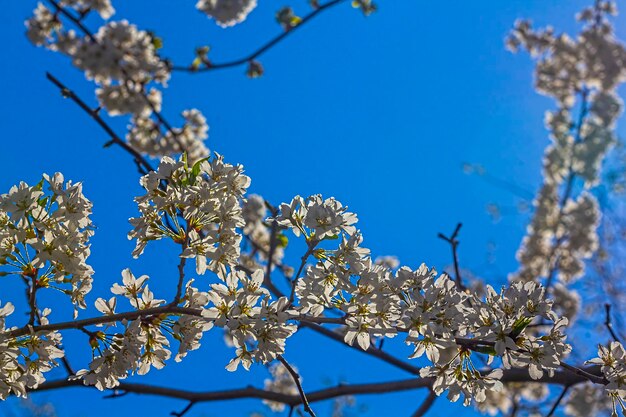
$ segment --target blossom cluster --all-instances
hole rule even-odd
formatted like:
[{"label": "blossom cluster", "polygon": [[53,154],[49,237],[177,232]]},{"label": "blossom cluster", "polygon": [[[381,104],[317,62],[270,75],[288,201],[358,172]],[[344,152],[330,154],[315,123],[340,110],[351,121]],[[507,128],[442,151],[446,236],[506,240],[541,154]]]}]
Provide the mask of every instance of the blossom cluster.
[{"label": "blossom cluster", "polygon": [[[101,390],[113,388],[122,380],[133,374],[144,375],[152,368],[162,369],[171,355],[170,341],[167,335],[172,335],[179,343],[179,348],[175,358],[177,362],[182,360],[188,352],[199,348],[202,334],[212,327],[212,323],[198,316],[183,314],[156,313],[131,320],[123,320],[121,332],[109,325],[103,330],[90,333],[90,341],[93,350],[99,352],[90,363],[89,368],[79,370],[72,378],[83,380],[86,385],[92,385]],[[144,275],[136,278],[128,268],[122,272],[122,285],[114,284],[111,289],[113,294],[125,297],[135,310],[149,310],[163,305],[166,300],[156,299],[147,284],[148,277]],[[199,309],[207,304],[209,296],[191,286],[194,280],[190,280],[187,284],[182,300],[182,307],[190,309]],[[114,296],[108,300],[100,298],[95,303],[96,308],[106,316],[114,315],[118,299]]]},{"label": "blossom cluster", "polygon": [[[64,357],[64,351],[60,348],[61,340],[61,334],[54,331],[49,332],[43,331],[32,331],[25,335],[17,338],[6,337],[3,333],[11,329],[6,328],[6,318],[13,313],[15,309],[12,303],[9,302],[0,307],[0,399],[4,400],[11,394],[22,397],[26,397],[27,389],[35,389],[45,381],[44,374],[57,366],[56,359]],[[46,309],[38,313],[40,324],[48,324],[47,318],[51,309]]]},{"label": "blossom cluster", "polygon": [[601,370],[608,383],[605,388],[613,403],[613,413],[617,416],[616,408],[618,404],[622,412],[626,412],[626,405],[624,401],[626,398],[626,351],[621,343],[617,341],[613,341],[607,346],[599,345],[598,352],[598,357],[588,361],[588,363],[601,366]]},{"label": "blossom cluster", "polygon": [[202,316],[211,320],[213,324],[226,330],[236,348],[236,357],[231,360],[226,368],[230,371],[236,370],[240,364],[248,370],[253,362],[268,363],[272,361],[279,355],[284,353],[286,339],[296,332],[298,326],[287,322],[293,317],[293,313],[289,309],[289,302],[285,296],[272,301],[268,290],[263,287],[264,273],[258,270],[249,275],[242,271],[233,271],[227,275],[225,283],[212,284],[208,295],[211,306],[202,312]]},{"label": "blossom cluster", "polygon": [[[258,195],[245,195],[250,183],[241,166],[228,164],[220,154],[210,155],[204,143],[209,128],[199,110],[184,110],[182,128],[170,127],[161,116],[161,91],[170,77],[171,66],[159,56],[160,39],[126,21],[108,21],[93,34],[79,25],[82,35],[63,26],[61,8],[53,11],[40,3],[26,26],[30,41],[69,56],[76,67],[97,84],[96,98],[109,115],[131,115],[127,141],[132,147],[152,157],[161,157],[158,169],[140,178],[145,194],[136,198],[140,215],[129,220],[133,228],[128,237],[137,243],[132,256],[139,257],[151,240],[169,239],[181,247],[177,295],[171,303],[155,298],[146,276],[135,277],[129,269],[122,271],[122,283],[111,286],[112,298],[95,300],[95,306],[104,317],[97,332],[81,328],[89,337],[94,359],[73,377],[102,390],[117,387],[124,378],[163,368],[172,355],[173,340],[177,340],[176,362],[200,347],[203,334],[214,327],[222,328],[236,351],[226,368],[231,371],[257,363],[270,364],[271,380],[266,381],[266,390],[296,395],[298,391],[287,368],[271,363],[285,352],[287,339],[298,331],[297,323],[330,323],[347,344],[371,351],[382,338],[401,338],[411,350],[409,357],[428,360],[419,375],[433,380],[432,390],[491,414],[510,411],[513,398],[539,402],[547,396],[546,386],[535,383],[502,383],[503,371],[516,367],[527,371],[531,381],[553,376],[571,350],[564,333],[582,303],[577,293],[568,287],[585,273],[585,261],[597,251],[600,210],[592,189],[598,183],[603,159],[615,142],[615,124],[624,106],[615,89],[626,80],[626,48],[615,39],[609,17],[616,13],[613,2],[600,1],[579,15],[584,26],[578,38],[554,34],[553,29],[534,30],[529,22],[519,21],[507,43],[511,49],[524,48],[537,57],[536,89],[555,99],[558,107],[544,118],[551,137],[543,162],[544,182],[536,197],[534,215],[518,254],[521,269],[510,276],[510,284],[498,290],[486,284],[483,293],[464,290],[451,277],[423,264],[415,270],[401,265],[395,256],[372,259],[356,226],[357,216],[334,198],[297,196],[276,211]],[[81,183],[66,182],[58,173],[33,186],[22,183],[0,197],[0,275],[19,275],[27,285],[31,315],[24,328],[8,328],[5,321],[15,308],[10,302],[0,308],[0,399],[13,394],[22,396],[45,380],[44,376],[63,355],[59,332],[33,330],[48,323],[49,309],[38,310],[36,290],[50,287],[71,296],[75,309],[85,307],[85,296],[91,289],[93,270],[88,266],[91,204],[83,195]],[[626,411],[626,353],[620,342],[613,342],[588,363],[600,366],[613,407]],[[195,6],[225,28],[240,23],[256,6],[256,0],[199,0]],[[567,399],[566,414],[581,415],[581,402],[591,410],[604,410],[604,390],[581,384]],[[79,22],[93,10],[106,20],[115,12],[109,0],[63,0],[58,4],[80,14]],[[303,240],[306,249],[298,270],[282,264],[288,240],[286,231]],[[193,279],[183,279],[186,259],[194,260],[196,275],[214,272],[218,279],[201,292]],[[284,7],[275,16],[286,31],[302,22],[290,7]],[[269,279],[274,268],[279,268],[292,288],[287,297]],[[368,14],[376,8],[370,0],[356,0],[353,5]],[[119,299],[127,300],[132,314],[116,312]],[[283,410],[282,404],[266,402],[275,411]],[[166,155],[183,154],[178,161]]]},{"label": "blossom cluster", "polygon": [[[448,397],[454,401],[464,395],[466,406],[474,399],[479,402],[485,401],[487,391],[500,390],[501,368],[485,374],[476,369],[471,358],[476,354],[487,354],[490,363],[497,356],[505,368],[527,368],[532,379],[539,379],[546,373],[550,375],[560,366],[560,362],[571,350],[562,331],[568,324],[567,318],[558,318],[552,309],[552,302],[546,299],[545,289],[534,282],[515,282],[498,293],[488,285],[485,300],[461,290],[446,274],[440,274],[424,265],[415,271],[403,266],[395,272],[371,261],[368,249],[361,247],[362,237],[355,227],[356,217],[337,201],[316,195],[305,199],[297,197],[289,204],[283,204],[276,220],[279,225],[290,228],[295,235],[304,237],[316,263],[307,267],[303,277],[296,277],[295,288],[297,299],[296,311],[316,317],[331,308],[341,313],[345,343],[357,345],[367,351],[374,338],[395,336],[399,333],[406,333],[405,342],[413,347],[412,358],[425,355],[433,365],[422,368],[421,376],[436,378],[433,388],[437,395],[448,389]],[[543,335],[527,331],[528,325],[539,320],[552,324]],[[338,241],[333,248],[317,248],[322,243]]]},{"label": "blossom cluster", "polygon": [[[65,28],[58,14],[39,2],[32,18],[26,22],[28,38],[36,45],[67,55],[75,66],[84,72],[86,77],[97,84],[96,94],[100,107],[106,109],[110,116],[125,115],[132,116],[127,136],[128,142],[140,152],[156,157],[187,152],[193,161],[209,155],[204,142],[207,137],[206,120],[198,110],[188,110],[182,113],[186,123],[180,129],[163,125],[163,120],[154,114],[161,111],[162,93],[155,85],[165,87],[170,76],[170,66],[158,53],[161,40],[148,31],[142,30],[125,20],[105,22],[95,33],[88,32],[83,25],[78,28],[82,36],[76,30]],[[76,10],[84,17],[92,10],[97,11],[106,20],[115,12],[108,0],[73,0],[61,2],[59,7]]]},{"label": "blossom cluster", "polygon": [[58,173],[52,176],[45,175],[37,185],[30,186],[24,182],[12,187],[7,194],[0,195],[0,275],[13,275],[22,277],[29,286],[32,297],[39,288],[52,288],[70,296],[75,308],[85,308],[85,295],[91,290],[93,269],[86,263],[90,253],[89,239],[93,234],[93,226],[90,217],[92,205],[83,195],[81,183],[65,182],[62,174]]},{"label": "blossom cluster", "polygon": [[[584,26],[576,39],[564,34],[556,34],[552,28],[536,30],[529,21],[518,21],[506,44],[514,51],[524,47],[536,59],[535,84],[538,91],[554,99],[558,109],[546,113],[545,122],[551,141],[545,152],[543,164],[544,182],[534,202],[535,212],[518,253],[520,269],[509,277],[511,281],[538,282],[544,277],[557,312],[571,320],[576,316],[581,303],[577,292],[568,287],[584,275],[586,261],[596,253],[599,247],[597,231],[600,221],[600,208],[592,189],[600,182],[601,165],[612,146],[616,143],[615,124],[623,109],[623,103],[617,94],[617,87],[626,80],[626,47],[616,39],[610,17],[617,14],[615,2],[598,0],[592,7],[583,10],[577,17]],[[595,414],[591,411],[606,409],[606,397],[596,388],[585,386],[573,390],[567,399],[566,414],[574,416]],[[619,398],[620,394],[609,390],[614,399]],[[588,414],[580,413],[585,409],[591,410]],[[575,405],[586,403],[584,408]]]},{"label": "blossom cluster", "polygon": [[136,149],[140,150],[152,157],[159,157],[165,155],[170,155],[186,153],[189,162],[193,163],[209,156],[209,151],[204,142],[208,136],[208,126],[205,118],[198,109],[184,110],[182,116],[185,122],[182,128],[174,128],[163,133],[158,124],[153,118],[142,116],[136,116],[132,119],[127,136],[128,143]]},{"label": "blossom cluster", "polygon": [[196,4],[196,8],[208,16],[213,18],[217,22],[219,26],[226,28],[227,27],[233,26],[245,20],[250,12],[257,6],[257,0],[199,0]]},{"label": "blossom cluster", "polygon": [[204,274],[207,269],[217,273],[220,278],[225,279],[229,269],[237,265],[240,252],[241,234],[236,230],[244,225],[240,200],[250,183],[250,178],[243,174],[243,168],[225,163],[222,156],[215,154],[213,158],[199,160],[193,166],[189,165],[184,157],[177,161],[167,157],[162,158],[157,171],[150,172],[140,180],[147,194],[136,198],[141,216],[129,220],[135,228],[128,235],[129,239],[136,239],[136,246],[132,256],[139,257],[149,241],[168,238],[183,246],[182,257],[195,259],[197,274]]},{"label": "blossom cluster", "polygon": [[[610,148],[615,143],[614,126],[623,106],[615,90],[626,78],[626,48],[615,39],[608,16],[615,13],[613,2],[597,2],[596,7],[581,12],[579,19],[586,23],[577,40],[565,34],[555,35],[552,29],[534,30],[529,21],[519,21],[508,41],[509,48],[516,50],[522,46],[539,58],[535,74],[537,90],[557,100],[558,110],[546,114],[546,124],[552,142],[546,151],[544,159],[544,183],[534,203],[535,213],[518,254],[521,268],[511,279],[531,280],[556,275],[564,283],[572,282],[584,274],[584,263],[597,249],[597,225],[599,221],[599,212],[594,195],[582,191],[576,200],[571,197],[575,179],[580,177],[586,189],[597,184],[602,161]],[[577,96],[582,106],[576,122],[571,112]]]}]

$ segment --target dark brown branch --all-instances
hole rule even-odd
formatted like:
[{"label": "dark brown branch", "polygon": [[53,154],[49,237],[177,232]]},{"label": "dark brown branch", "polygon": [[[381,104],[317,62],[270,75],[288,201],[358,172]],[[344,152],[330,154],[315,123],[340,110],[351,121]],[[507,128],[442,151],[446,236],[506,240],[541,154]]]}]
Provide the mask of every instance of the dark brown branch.
[{"label": "dark brown branch", "polygon": [[614,341],[621,343],[620,339],[617,335],[613,327],[611,317],[611,304],[609,303],[605,303],[605,321],[604,323],[607,329],[612,337]]},{"label": "dark brown branch", "polygon": [[313,254],[315,248],[320,241],[317,239],[307,241],[307,249],[306,253],[302,256],[300,265],[298,270],[294,276],[291,283],[291,290],[289,298],[289,302],[293,303],[295,299],[295,291],[299,277],[303,271],[309,256]]},{"label": "dark brown branch", "polygon": [[36,293],[38,288],[37,279],[33,277],[31,278],[30,289],[28,300],[29,308],[30,309],[29,313],[29,317],[28,324],[33,327],[35,323],[35,318],[37,317],[38,313],[37,303],[36,298]]},{"label": "dark brown branch", "polygon": [[10,331],[2,334],[8,338],[14,338],[23,336],[31,332],[48,331],[55,331],[69,329],[82,329],[87,326],[111,323],[126,320],[134,320],[141,317],[165,314],[183,314],[188,315],[201,316],[201,310],[197,309],[187,308],[170,305],[164,306],[109,315],[78,320],[67,322],[63,322],[31,327],[27,326]]},{"label": "dark brown branch", "polygon": [[267,262],[264,280],[265,284],[271,283],[271,272],[273,264],[274,253],[276,248],[277,242],[276,236],[278,229],[278,225],[275,219],[277,215],[277,210],[272,207],[271,216],[272,214],[271,228],[269,242],[269,249],[267,255]]},{"label": "dark brown branch", "polygon": [[423,402],[420,406],[415,412],[412,416],[413,417],[423,417],[430,409],[436,400],[437,396],[433,390],[431,389]]},{"label": "dark brown branch", "polygon": [[[293,395],[270,391],[252,387],[219,391],[197,392],[142,384],[121,382],[114,390],[119,392],[161,396],[169,398],[185,400],[193,403],[235,400],[246,398],[254,398],[283,403],[289,406],[297,406],[302,404],[302,399],[300,395]],[[429,387],[433,379],[420,379],[412,378],[403,380],[376,383],[356,384],[343,384],[309,393],[306,399],[311,403],[349,395],[395,392]],[[71,387],[81,387],[94,389],[93,385],[88,387],[78,380],[57,380],[45,382],[31,392],[46,391]]]},{"label": "dark brown branch", "polygon": [[119,146],[132,156],[137,167],[140,173],[144,175],[148,172],[155,170],[146,159],[137,151],[120,138],[107,123],[103,120],[98,111],[96,111],[89,107],[86,103],[64,84],[47,71],[46,75],[47,79],[60,89],[63,96],[71,99],[95,121],[109,136],[110,140],[107,144],[114,144]]},{"label": "dark brown branch", "polygon": [[438,237],[444,240],[449,243],[451,248],[454,268],[455,272],[455,281],[458,288],[465,291],[465,286],[463,285],[462,278],[460,272],[457,249],[460,242],[456,239],[459,233],[463,223],[458,223],[453,233],[448,237],[441,233],[438,234]]},{"label": "dark brown branch", "polygon": [[[181,244],[181,253],[180,260],[178,266],[179,277],[177,285],[177,289],[176,294],[173,301],[172,300],[172,305],[178,305],[181,299],[185,275],[185,271],[184,271],[187,258],[183,256],[184,253],[187,248],[189,239],[189,231],[187,230],[186,229],[183,242]],[[187,225],[187,229],[190,227]]]},{"label": "dark brown branch", "polygon": [[307,15],[303,17],[299,24],[275,37],[250,54],[242,58],[217,64],[209,62],[207,62],[205,67],[197,68],[193,66],[170,66],[171,71],[182,71],[192,73],[205,72],[218,69],[230,68],[246,64],[254,60],[272,48],[315,17],[324,11],[346,1],[347,0],[333,0],[321,5],[320,5]]},{"label": "dark brown branch", "polygon": [[313,323],[301,322],[301,326],[312,330],[355,350],[369,355],[375,357],[396,367],[419,377],[420,368],[412,365],[391,355],[384,351],[378,349],[372,345],[365,351],[359,347],[346,344],[342,336],[339,334],[329,329]]},{"label": "dark brown branch", "polygon": [[[145,90],[144,85],[142,85],[140,94],[142,98],[152,111],[161,125],[163,125],[170,133],[172,135],[172,139],[178,144],[181,154],[184,150],[176,132],[171,125],[161,113],[157,109],[153,102],[149,98]],[[55,8],[56,12],[61,14],[69,20],[81,30],[90,40],[92,42],[97,44],[98,40],[94,37],[93,32],[88,29],[82,22],[80,18],[76,17],[65,8],[60,5],[56,0],[48,0],[49,3]],[[125,68],[120,65],[119,68],[127,81],[131,80]],[[91,112],[95,112],[92,109]]]},{"label": "dark brown branch", "polygon": [[[283,403],[289,406],[295,406],[303,404],[301,396],[269,391],[252,387],[219,391],[197,392],[142,384],[121,382],[114,390],[118,392],[126,392],[138,394],[155,395],[170,398],[185,400],[193,403],[233,400],[247,398],[255,398]],[[308,403],[312,403],[349,395],[396,392],[421,388],[431,388],[434,378],[410,378],[408,379],[376,383],[356,384],[343,384],[328,388],[311,392],[307,396]],[[574,385],[588,380],[586,378],[563,371],[558,371],[551,377],[546,374],[540,380],[531,380],[526,369],[513,369],[504,371],[501,382],[538,382],[562,385]],[[45,382],[31,392],[46,391],[71,387],[83,387],[93,389],[93,386],[85,386],[80,380],[57,380]],[[600,375],[599,367],[591,367],[586,370]]]},{"label": "dark brown branch", "polygon": [[294,368],[286,361],[282,355],[278,355],[277,358],[281,363],[287,370],[291,376],[295,384],[298,391],[304,408],[307,413],[312,417],[316,417],[316,416],[310,405],[301,383],[301,379],[300,376]]},{"label": "dark brown branch", "polygon": [[97,42],[92,32],[82,23],[81,19],[75,16],[69,12],[63,7],[59,5],[59,3],[55,0],[47,0],[55,9],[56,13],[60,13],[78,27],[92,42]]},{"label": "dark brown branch", "polygon": [[570,387],[569,385],[566,385],[563,389],[561,393],[555,402],[546,416],[547,417],[552,417],[554,413],[564,398]]},{"label": "dark brown branch", "polygon": [[195,401],[190,401],[184,409],[179,412],[171,412],[170,415],[177,417],[183,417],[186,413],[190,411],[193,406],[195,405]]},{"label": "dark brown branch", "polygon": [[61,358],[61,362],[69,377],[75,375],[75,372],[72,367],[69,361],[66,356],[64,356]]},{"label": "dark brown branch", "polygon": [[[255,251],[259,252],[265,256],[269,258],[268,251],[263,248],[248,235],[244,235],[244,237],[252,246]],[[280,270],[286,277],[290,276],[290,267],[278,261],[275,260],[271,263]],[[270,281],[266,283],[271,292],[275,292],[269,287],[275,285]],[[242,266],[240,269],[245,270]]]},{"label": "dark brown branch", "polygon": [[599,373],[597,367],[591,367],[586,369],[582,369],[568,364],[563,362],[560,362],[561,367],[570,372],[580,377],[595,383],[605,385],[607,382],[603,375]]}]

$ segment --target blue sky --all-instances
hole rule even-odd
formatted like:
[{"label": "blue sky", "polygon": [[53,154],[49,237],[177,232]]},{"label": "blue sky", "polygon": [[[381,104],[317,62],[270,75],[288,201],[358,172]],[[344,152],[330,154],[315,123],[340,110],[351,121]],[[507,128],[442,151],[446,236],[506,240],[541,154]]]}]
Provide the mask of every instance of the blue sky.
[{"label": "blue sky", "polygon": [[[450,263],[449,247],[436,237],[438,232],[449,233],[461,221],[460,263],[491,283],[500,284],[515,267],[514,255],[528,222],[525,215],[506,215],[495,224],[484,210],[491,201],[508,208],[520,201],[511,193],[462,172],[464,162],[481,163],[490,173],[534,192],[540,182],[540,159],[547,142],[542,115],[553,103],[532,91],[532,62],[527,55],[512,55],[504,49],[503,40],[516,18],[530,17],[539,25],[551,24],[572,34],[576,29],[574,14],[590,1],[568,0],[434,2],[380,1],[380,11],[367,18],[346,3],[322,15],[260,59],[267,73],[259,79],[247,79],[244,67],[201,74],[174,74],[164,95],[164,113],[178,125],[182,109],[199,108],[210,123],[208,147],[243,165],[252,179],[251,192],[259,193],[275,204],[290,200],[295,194],[334,196],[359,215],[359,225],[374,256],[396,254],[403,264],[416,267],[422,262],[442,269]],[[127,240],[128,219],[137,213],[132,198],[141,193],[134,164],[120,149],[101,147],[108,137],[89,118],[44,78],[48,70],[93,104],[93,86],[63,57],[32,46],[25,39],[23,23],[37,2],[26,0],[4,3],[0,21],[4,65],[0,66],[0,131],[5,144],[0,155],[0,193],[21,180],[34,184],[43,172],[62,171],[68,179],[83,181],[85,193],[93,202],[96,227],[90,262],[97,273],[90,302],[105,294],[124,268],[152,276],[151,286],[162,298],[170,294],[177,260],[166,244],[154,244],[139,261],[131,258],[133,243]],[[281,30],[272,17],[281,4],[264,0],[244,24],[224,31],[194,9],[194,1],[151,1],[114,1],[117,19],[126,18],[141,28],[155,31],[164,41],[163,54],[179,64],[190,63],[195,46],[210,44],[215,63],[245,55]],[[306,390],[317,389],[340,381],[360,383],[409,377],[401,371],[304,331],[288,341],[286,357],[301,369]],[[182,363],[130,380],[200,390],[222,389],[250,384],[260,385],[268,373],[260,366],[230,374],[223,369],[232,354],[216,332],[205,337],[202,348]],[[97,391],[74,389],[36,395],[36,401],[52,401],[62,417],[120,415],[165,415],[186,405],[180,401],[131,396],[105,401]],[[409,416],[425,393],[413,391],[397,394],[358,397],[364,416],[392,415]],[[188,416],[243,416],[266,409],[256,400],[197,405]],[[84,367],[90,351],[83,335],[67,334],[66,342],[74,367]],[[4,278],[0,299],[20,304],[21,284]],[[67,320],[70,313],[54,295],[49,297],[57,318]],[[441,398],[430,415],[448,415],[447,401]],[[115,117],[110,123],[122,134],[128,120]],[[397,340],[391,349],[406,357],[410,352]],[[329,415],[330,404],[315,405],[319,416]],[[15,400],[0,405],[8,416],[15,408]],[[304,0],[292,3],[298,13],[308,10]],[[456,405],[451,410],[469,415],[470,411]],[[625,19],[619,16],[617,28],[624,27]]]}]

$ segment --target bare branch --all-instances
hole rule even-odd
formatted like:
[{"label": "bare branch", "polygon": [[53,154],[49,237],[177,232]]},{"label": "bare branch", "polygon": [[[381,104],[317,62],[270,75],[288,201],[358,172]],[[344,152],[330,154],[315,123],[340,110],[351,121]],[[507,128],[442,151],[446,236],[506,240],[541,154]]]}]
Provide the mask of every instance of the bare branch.
[{"label": "bare branch", "polygon": [[[299,395],[293,395],[270,391],[252,387],[217,391],[196,392],[142,384],[121,382],[114,390],[119,392],[152,395],[184,400],[195,403],[232,400],[247,398],[254,398],[283,403],[294,407],[302,404],[303,398]],[[424,388],[431,388],[434,378],[410,378],[407,379],[376,383],[354,384],[341,384],[333,387],[311,392],[306,396],[308,402],[312,403],[349,395],[396,392]],[[551,377],[546,374],[540,379],[533,382],[539,382],[571,386],[588,380],[568,372],[558,371]],[[71,387],[80,387],[95,389],[95,387],[84,385],[82,381],[76,380],[58,380],[45,382],[30,392],[46,391]],[[503,372],[502,382],[527,382],[531,380],[526,369],[511,369]],[[600,369],[594,369],[599,373]]]},{"label": "bare branch", "polygon": [[[143,384],[121,382],[114,390],[123,392],[158,396],[184,400],[195,403],[234,400],[246,398],[254,398],[283,403],[294,407],[302,404],[302,396],[269,391],[253,387],[216,391],[196,392]],[[307,399],[309,403],[317,402],[348,395],[396,392],[429,387],[433,379],[421,379],[411,378],[409,379],[377,383],[355,384],[341,384],[333,387],[315,391],[308,394]],[[88,386],[77,380],[57,380],[43,383],[36,389],[29,391],[34,392],[46,391],[71,387],[80,387],[96,389],[92,386]]]},{"label": "bare branch", "polygon": [[437,397],[436,393],[431,389],[423,402],[420,406],[415,412],[412,416],[413,417],[423,417],[430,409],[434,403],[436,401]]},{"label": "bare branch", "polygon": [[96,111],[91,108],[69,88],[50,73],[46,73],[46,78],[60,89],[63,96],[71,99],[93,119],[97,122],[100,127],[109,135],[110,139],[109,143],[114,144],[119,146],[132,156],[140,174],[145,175],[147,172],[155,170],[146,159],[137,151],[120,138],[107,123],[103,120],[98,111]]},{"label": "bare branch", "polygon": [[462,278],[460,272],[457,249],[460,242],[456,239],[459,233],[463,223],[458,223],[453,233],[448,237],[441,233],[437,234],[439,238],[449,243],[452,251],[452,255],[454,268],[455,272],[455,281],[458,288],[465,291],[465,286],[463,285]]},{"label": "bare branch", "polygon": [[605,303],[605,321],[604,323],[607,329],[614,340],[615,341],[621,343],[621,341],[614,330],[612,323],[611,316],[611,304],[609,303]]},{"label": "bare branch", "polygon": [[[187,258],[183,255],[188,246],[189,242],[189,230],[186,230],[184,236],[183,242],[181,244],[181,251],[180,260],[178,266],[179,277],[178,281],[176,294],[173,301],[172,300],[172,305],[178,305],[181,299],[183,286],[185,275],[185,267]],[[187,229],[189,228],[187,225]]]},{"label": "bare branch", "polygon": [[282,355],[278,355],[277,358],[287,370],[289,372],[293,379],[299,393],[304,408],[306,412],[310,414],[311,417],[316,417],[315,413],[310,406],[306,395],[302,386],[300,376],[290,364],[286,361]]},{"label": "bare branch", "polygon": [[79,28],[92,42],[97,42],[92,32],[82,23],[81,18],[75,16],[68,11],[63,7],[55,0],[47,0],[54,8],[56,12],[61,14],[69,20]]},{"label": "bare branch", "polygon": [[364,353],[382,360],[398,368],[415,375],[419,376],[420,368],[403,361],[371,345],[366,351],[357,346],[347,345],[344,341],[341,335],[329,329],[313,323],[301,322],[301,326],[308,328],[340,343],[357,351]]},{"label": "bare branch", "polygon": [[272,282],[271,279],[271,272],[273,264],[274,253],[276,248],[277,242],[276,236],[278,229],[278,225],[275,220],[278,213],[276,209],[270,206],[272,208],[271,213],[272,220],[271,223],[271,229],[269,241],[269,249],[267,255],[267,262],[264,280],[265,284]]},{"label": "bare branch", "polygon": [[190,401],[186,407],[182,410],[179,412],[171,412],[170,415],[177,417],[183,417],[187,412],[191,410],[191,408],[195,405],[195,401]]},{"label": "bare branch", "polygon": [[291,283],[291,291],[289,299],[290,304],[294,302],[295,296],[295,291],[297,284],[297,282],[303,270],[310,255],[312,255],[315,248],[319,242],[319,239],[307,240],[307,249],[306,253],[302,256],[300,265],[298,270],[294,276]]},{"label": "bare branch", "polygon": [[569,385],[566,385],[548,413],[545,417],[552,417],[554,413],[564,398],[570,387]]}]

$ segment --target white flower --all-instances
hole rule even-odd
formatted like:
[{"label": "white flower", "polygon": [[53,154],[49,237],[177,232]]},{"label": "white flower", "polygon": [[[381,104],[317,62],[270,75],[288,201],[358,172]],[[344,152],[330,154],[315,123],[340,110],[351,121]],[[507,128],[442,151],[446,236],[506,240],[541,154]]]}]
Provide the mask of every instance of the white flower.
[{"label": "white flower", "polygon": [[214,18],[221,27],[227,27],[235,25],[245,20],[248,14],[257,6],[257,0],[199,0],[196,4],[196,8],[209,16]]}]

